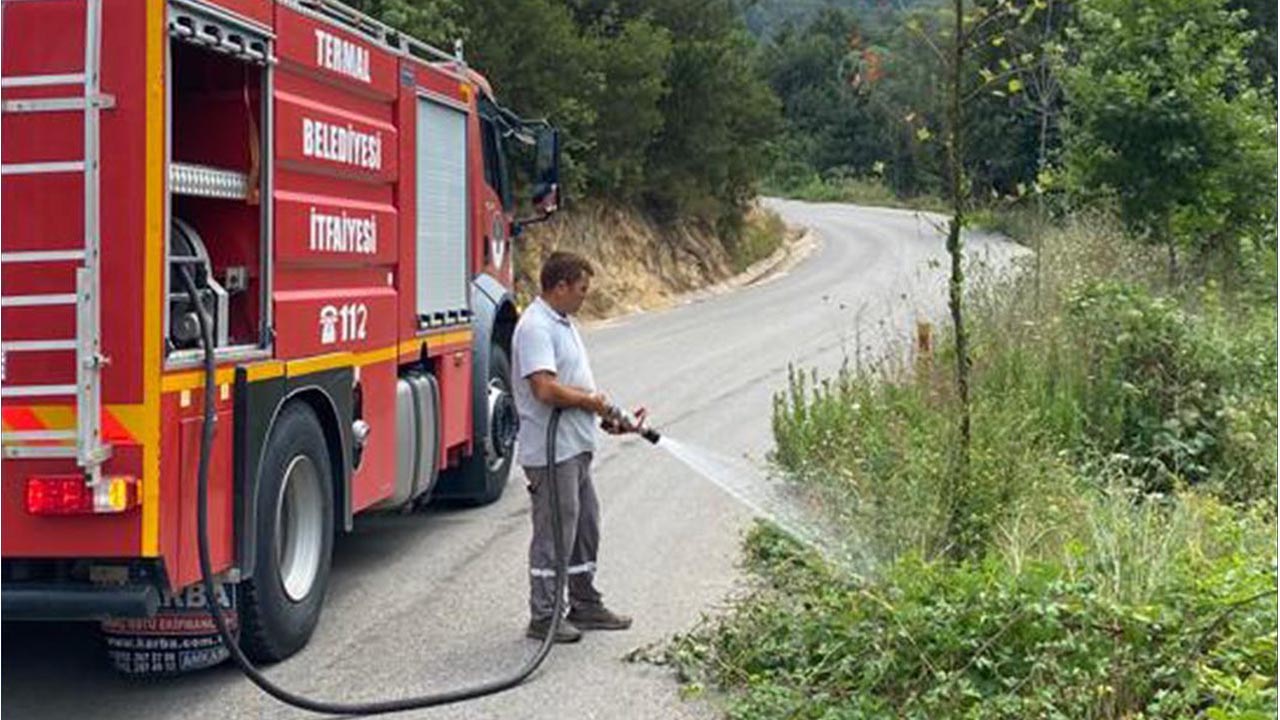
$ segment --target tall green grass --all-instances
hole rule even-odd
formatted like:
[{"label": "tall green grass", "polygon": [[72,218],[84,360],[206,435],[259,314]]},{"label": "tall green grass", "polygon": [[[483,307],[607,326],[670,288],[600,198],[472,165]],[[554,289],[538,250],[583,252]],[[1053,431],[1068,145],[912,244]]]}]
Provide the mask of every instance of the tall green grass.
[{"label": "tall green grass", "polygon": [[923,194],[911,196],[900,196],[879,177],[862,177],[843,175],[834,175],[826,178],[813,174],[781,182],[775,181],[766,183],[762,190],[763,194],[774,195],[813,202],[830,202],[942,212],[946,211],[946,203],[936,195]]},{"label": "tall green grass", "polygon": [[741,273],[753,264],[770,256],[786,241],[787,227],[779,215],[771,211],[762,209],[748,213],[739,232],[721,239],[728,253],[734,272]]},{"label": "tall green grass", "polygon": [[761,585],[729,612],[676,641],[669,652],[689,679],[729,690],[731,717],[1254,718],[1276,715],[1276,587],[1276,305],[1264,271],[1227,293],[1217,281],[1171,287],[1159,262],[1100,217],[1080,217],[1061,227],[1033,226],[1041,256],[1014,275],[978,283],[970,298],[973,345],[973,447],[967,475],[956,476],[955,404],[948,344],[940,339],[938,351],[824,378],[795,370],[774,405],[775,463],[867,549],[874,562],[862,577],[843,576],[771,531],[761,529],[748,542],[748,560]]}]

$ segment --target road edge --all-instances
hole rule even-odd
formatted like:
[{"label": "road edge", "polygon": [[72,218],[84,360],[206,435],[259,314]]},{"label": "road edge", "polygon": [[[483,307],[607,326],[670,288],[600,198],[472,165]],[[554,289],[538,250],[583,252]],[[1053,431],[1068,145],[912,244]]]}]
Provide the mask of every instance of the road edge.
[{"label": "road edge", "polygon": [[822,245],[813,229],[802,226],[788,225],[785,239],[772,254],[754,263],[743,271],[728,278],[700,288],[671,296],[667,302],[659,306],[638,310],[609,317],[583,321],[578,324],[584,329],[596,329],[609,326],[633,318],[707,300],[745,287],[765,284],[783,276],[808,257]]}]

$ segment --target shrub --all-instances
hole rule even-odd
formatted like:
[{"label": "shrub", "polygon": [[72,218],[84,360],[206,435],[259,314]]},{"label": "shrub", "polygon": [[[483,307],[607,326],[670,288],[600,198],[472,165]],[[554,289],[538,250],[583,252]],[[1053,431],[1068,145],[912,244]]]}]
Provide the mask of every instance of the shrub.
[{"label": "shrub", "polygon": [[1187,313],[1171,298],[1154,296],[1138,286],[1109,282],[1086,285],[1068,300],[1069,330],[1083,356],[1085,376],[1081,389],[1081,405],[1089,441],[1102,453],[1119,455],[1150,490],[1169,491],[1181,482],[1214,483],[1217,490],[1234,499],[1249,500],[1274,494],[1274,460],[1266,463],[1267,452],[1259,441],[1275,435],[1267,429],[1274,427],[1275,335],[1247,321],[1226,319],[1210,288],[1207,305],[1197,317]]},{"label": "shrub", "polygon": [[[1034,564],[1015,574],[996,560],[965,564],[933,563],[908,554],[894,563],[874,586],[834,575],[813,557],[767,529],[757,529],[748,542],[748,562],[764,582],[757,592],[737,603],[730,614],[676,639],[667,653],[688,680],[707,680],[734,691],[728,714],[734,718],[1101,718],[1270,717],[1275,713],[1275,576],[1267,557],[1222,550],[1205,558],[1181,551],[1170,581],[1177,588],[1136,603],[1119,600],[1100,588],[1093,575],[1073,577],[1054,564]],[[1222,540],[1243,530],[1235,511],[1218,505],[1204,520]],[[1177,585],[1184,572],[1198,574],[1201,582]]]},{"label": "shrub", "polygon": [[785,223],[777,213],[767,210],[758,210],[748,213],[739,232],[723,236],[722,241],[728,252],[734,271],[741,273],[753,264],[768,257],[782,245],[786,238],[787,230]]}]

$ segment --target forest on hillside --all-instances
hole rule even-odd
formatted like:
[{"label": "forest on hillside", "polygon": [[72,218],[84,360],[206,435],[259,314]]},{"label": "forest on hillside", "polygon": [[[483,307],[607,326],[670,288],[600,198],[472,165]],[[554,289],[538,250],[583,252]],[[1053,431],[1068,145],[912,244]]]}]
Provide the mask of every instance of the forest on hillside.
[{"label": "forest on hillside", "polygon": [[[853,180],[887,187],[899,199],[935,194],[941,191],[945,152],[937,138],[942,125],[941,65],[934,50],[946,34],[946,3],[931,0],[358,0],[354,4],[407,31],[445,46],[463,38],[469,61],[491,78],[503,102],[524,115],[548,118],[565,130],[568,196],[634,206],[660,222],[694,218],[733,232],[747,203],[761,190],[789,194]],[[969,55],[965,168],[973,199],[981,203],[1055,190],[1061,196],[1102,180],[1060,172],[1076,144],[1066,128],[1078,128],[1081,142],[1088,122],[1074,115],[1069,75],[1092,71],[1080,64],[1086,53],[1089,3],[1060,0],[978,0],[973,7],[991,10],[984,36],[1001,40],[975,47]],[[1228,95],[1224,113],[1233,115],[1250,92],[1264,108],[1247,112],[1266,123],[1276,69],[1276,5],[1264,0],[1191,0],[1158,3],[1162,14],[1199,13],[1215,32],[1235,34],[1245,74],[1210,80]],[[1159,136],[1177,126],[1185,145],[1217,132],[1216,143],[1253,131],[1192,107],[1189,123],[1181,103],[1198,102],[1189,92],[1200,78],[1223,71],[1155,46],[1142,51],[1174,63],[1139,81],[1148,92],[1188,90],[1178,98],[1139,112]],[[1009,5],[1044,8],[1034,14],[993,12]],[[1167,178],[1157,161],[1144,169]],[[1170,157],[1190,155],[1173,147]]]}]

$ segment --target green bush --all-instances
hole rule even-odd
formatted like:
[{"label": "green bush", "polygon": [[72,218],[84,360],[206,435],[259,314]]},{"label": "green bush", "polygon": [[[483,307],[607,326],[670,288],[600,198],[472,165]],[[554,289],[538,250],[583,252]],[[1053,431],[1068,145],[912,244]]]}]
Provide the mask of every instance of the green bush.
[{"label": "green bush", "polygon": [[746,215],[740,232],[724,235],[724,241],[735,272],[742,272],[756,262],[769,256],[780,247],[786,238],[787,228],[781,217],[772,211],[765,210]]},{"label": "green bush", "polygon": [[1274,404],[1276,371],[1274,321],[1226,317],[1212,285],[1204,294],[1206,301],[1198,316],[1186,312],[1171,298],[1158,297],[1137,286],[1113,282],[1086,285],[1068,299],[1068,327],[1084,361],[1081,403],[1088,440],[1098,451],[1124,459],[1149,490],[1169,491],[1182,482],[1211,483],[1226,496],[1243,501],[1274,495]]},{"label": "green bush", "polygon": [[855,542],[878,560],[914,550],[928,555],[941,550],[947,541],[946,530],[948,450],[952,428],[925,387],[882,382],[847,370],[831,380],[816,381],[792,370],[788,391],[775,397],[773,425],[775,440],[774,463],[820,498],[818,503],[839,515],[840,525],[859,532]]},{"label": "green bush", "polygon": [[[1146,491],[1168,492],[1190,483],[1232,502],[1249,503],[1273,497],[1276,485],[1276,344],[1274,300],[1225,295],[1212,282],[1192,298],[1177,300],[1116,276],[1133,277],[1125,246],[1090,242],[1071,227],[1041,238],[1046,263],[1044,281],[1034,284],[1026,277],[973,298],[973,442],[969,472],[960,485],[952,474],[956,407],[949,339],[940,339],[937,357],[918,358],[909,368],[891,364],[868,372],[850,367],[828,379],[792,370],[787,390],[774,397],[774,461],[859,535],[857,542],[888,561],[909,550],[930,558],[957,545],[979,549],[1022,503],[1036,503],[1082,476],[1098,488],[1119,481]],[[1059,243],[1079,244],[1104,260],[1063,252]],[[964,502],[958,525],[950,510],[954,502]]]},{"label": "green bush", "polygon": [[1236,254],[1241,239],[1261,246],[1275,239],[1276,122],[1272,83],[1256,84],[1248,69],[1249,49],[1256,37],[1236,4],[1225,0],[1087,0],[1076,4],[1074,27],[1068,31],[1069,61],[1059,71],[1065,98],[1062,184],[1076,199],[1090,202],[1102,195],[1115,199],[1122,218],[1135,235],[1198,254]]},{"label": "green bush", "polygon": [[[773,531],[759,528],[748,541],[748,562],[765,582],[757,592],[739,602],[728,617],[709,622],[675,641],[667,652],[688,681],[708,681],[733,691],[730,718],[1188,718],[1258,718],[1275,716],[1275,575],[1267,554],[1247,556],[1224,549],[1207,557],[1181,551],[1168,582],[1175,587],[1140,603],[1116,600],[1089,575],[1072,578],[1060,565],[1034,564],[1015,574],[995,559],[975,564],[930,563],[910,554],[896,561],[873,586],[832,574],[826,566]],[[1206,520],[1224,548],[1239,546],[1230,536],[1255,528],[1221,505]],[[1180,583],[1187,574],[1200,581]]]}]

